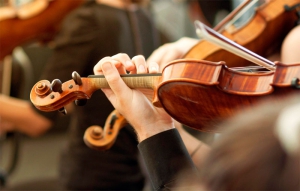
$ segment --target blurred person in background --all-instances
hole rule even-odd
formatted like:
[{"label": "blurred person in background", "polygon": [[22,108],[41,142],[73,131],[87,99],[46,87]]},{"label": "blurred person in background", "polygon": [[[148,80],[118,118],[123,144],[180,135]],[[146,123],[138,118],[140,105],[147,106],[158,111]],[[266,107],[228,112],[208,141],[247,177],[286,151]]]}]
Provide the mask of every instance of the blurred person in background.
[{"label": "blurred person in background", "polygon": [[[54,80],[59,79],[63,82],[71,79],[71,75],[74,70],[84,77],[92,74],[94,65],[103,57],[121,52],[131,55],[142,54],[148,57],[153,50],[161,44],[161,36],[155,27],[147,8],[148,0],[97,0],[95,1],[88,1],[67,16],[63,23],[62,27],[54,42],[55,46],[53,53],[41,74],[40,79]],[[68,136],[69,138],[67,146],[62,154],[60,165],[59,189],[82,190],[142,190],[145,185],[145,178],[140,166],[138,156],[136,136],[130,126],[123,127],[113,147],[108,152],[101,152],[90,149],[83,143],[83,136],[86,129],[92,125],[104,126],[105,121],[109,114],[113,111],[113,107],[101,91],[93,93],[93,99],[88,100],[85,106],[73,108]],[[54,121],[60,114],[56,112],[45,113],[35,109],[30,102],[6,96],[0,94],[0,101],[1,131],[18,131],[33,137],[42,135],[50,128]],[[98,112],[99,108],[102,112]]]}]

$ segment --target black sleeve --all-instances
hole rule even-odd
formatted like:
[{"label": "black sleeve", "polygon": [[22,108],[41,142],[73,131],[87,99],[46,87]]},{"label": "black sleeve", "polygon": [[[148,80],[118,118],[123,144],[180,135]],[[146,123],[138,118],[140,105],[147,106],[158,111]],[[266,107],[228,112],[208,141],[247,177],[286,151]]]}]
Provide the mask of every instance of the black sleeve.
[{"label": "black sleeve", "polygon": [[178,176],[182,171],[189,172],[188,175],[194,178],[198,176],[197,170],[183,142],[177,129],[172,129],[161,133],[147,139],[141,142],[138,146],[140,152],[144,161],[152,184],[155,190],[171,190],[176,186],[185,187],[182,182],[178,182]]}]

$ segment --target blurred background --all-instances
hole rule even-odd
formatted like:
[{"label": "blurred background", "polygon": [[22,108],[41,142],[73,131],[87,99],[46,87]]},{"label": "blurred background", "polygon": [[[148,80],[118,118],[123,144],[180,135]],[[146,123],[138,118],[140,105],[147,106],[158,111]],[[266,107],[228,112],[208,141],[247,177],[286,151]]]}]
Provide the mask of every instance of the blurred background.
[{"label": "blurred background", "polygon": [[[67,131],[69,124],[69,117],[66,115],[59,118],[48,132],[41,136],[36,138],[32,138],[19,133],[12,133],[2,134],[0,138],[0,168],[2,183],[9,187],[21,188],[27,184],[42,182],[48,180],[56,179],[58,175],[58,164],[60,152],[64,147],[68,136]],[[32,41],[20,44],[14,48],[11,57],[12,65],[4,67],[1,63],[0,73],[2,73],[0,80],[2,89],[8,89],[8,94],[13,97],[29,100],[29,93],[32,86],[36,83],[45,64],[52,53],[51,40],[45,44],[40,41]],[[149,8],[153,18],[158,29],[164,34],[168,41],[173,42],[184,36],[197,38],[192,21],[195,15],[191,15],[193,6],[193,1],[179,0],[151,0]],[[204,9],[207,18],[213,25],[217,23],[229,13],[227,9],[221,9],[211,17],[209,9]],[[0,50],[3,54],[4,48],[7,44],[7,41],[11,41],[14,39],[1,39],[0,44]],[[9,0],[0,0],[0,7],[4,7],[8,5]],[[10,76],[11,81],[4,81],[4,76]],[[68,1],[72,4],[72,0],[57,0],[60,1]],[[0,18],[0,23],[6,20],[4,18]],[[14,28],[12,27],[9,32],[14,33]],[[241,1],[232,1],[239,5]],[[24,0],[23,3],[30,2],[30,0]],[[204,5],[211,1],[203,1]],[[0,27],[7,27],[7,25],[0,25]],[[13,3],[20,3],[21,1],[16,1]],[[44,39],[49,40],[47,35]],[[1,32],[5,28],[0,28]],[[5,10],[1,8],[0,12]],[[42,21],[47,23],[47,20]],[[26,29],[22,32],[25,33]]]}]

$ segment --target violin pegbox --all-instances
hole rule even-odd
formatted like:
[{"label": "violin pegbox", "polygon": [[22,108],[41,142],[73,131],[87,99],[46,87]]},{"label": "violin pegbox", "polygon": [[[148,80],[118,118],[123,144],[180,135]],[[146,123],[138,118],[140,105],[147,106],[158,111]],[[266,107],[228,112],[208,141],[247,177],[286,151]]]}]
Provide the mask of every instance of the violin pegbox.
[{"label": "violin pegbox", "polygon": [[[74,80],[75,84],[80,85],[78,86],[82,85],[82,81],[80,76],[75,70],[72,74],[72,79]],[[77,99],[76,101],[75,99],[75,104],[78,106],[83,106],[87,103],[87,99]]]},{"label": "violin pegbox", "polygon": [[91,96],[95,89],[90,82],[91,79],[85,78],[81,78],[77,72],[72,72],[72,80],[67,81],[63,83],[57,79],[53,80],[51,83],[47,80],[42,80],[36,83],[33,87],[30,94],[30,98],[32,103],[40,110],[48,112],[53,111],[59,111],[64,114],[66,114],[65,106],[70,103],[74,101],[76,105],[84,105]]}]

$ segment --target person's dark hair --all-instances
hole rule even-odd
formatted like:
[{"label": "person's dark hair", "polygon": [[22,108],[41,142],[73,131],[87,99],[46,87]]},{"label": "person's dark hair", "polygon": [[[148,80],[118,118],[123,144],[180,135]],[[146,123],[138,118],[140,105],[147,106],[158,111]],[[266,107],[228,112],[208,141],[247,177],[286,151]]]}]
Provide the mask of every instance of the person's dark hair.
[{"label": "person's dark hair", "polygon": [[[263,103],[259,106],[248,110],[236,116],[224,124],[227,129],[213,145],[211,152],[200,170],[201,174],[201,182],[210,190],[295,190],[300,188],[300,157],[299,152],[295,154],[291,154],[284,150],[276,132],[276,125],[278,117],[283,109],[287,107],[300,102],[300,96],[298,95],[282,100],[274,100]],[[288,126],[284,128],[290,128]]]}]

